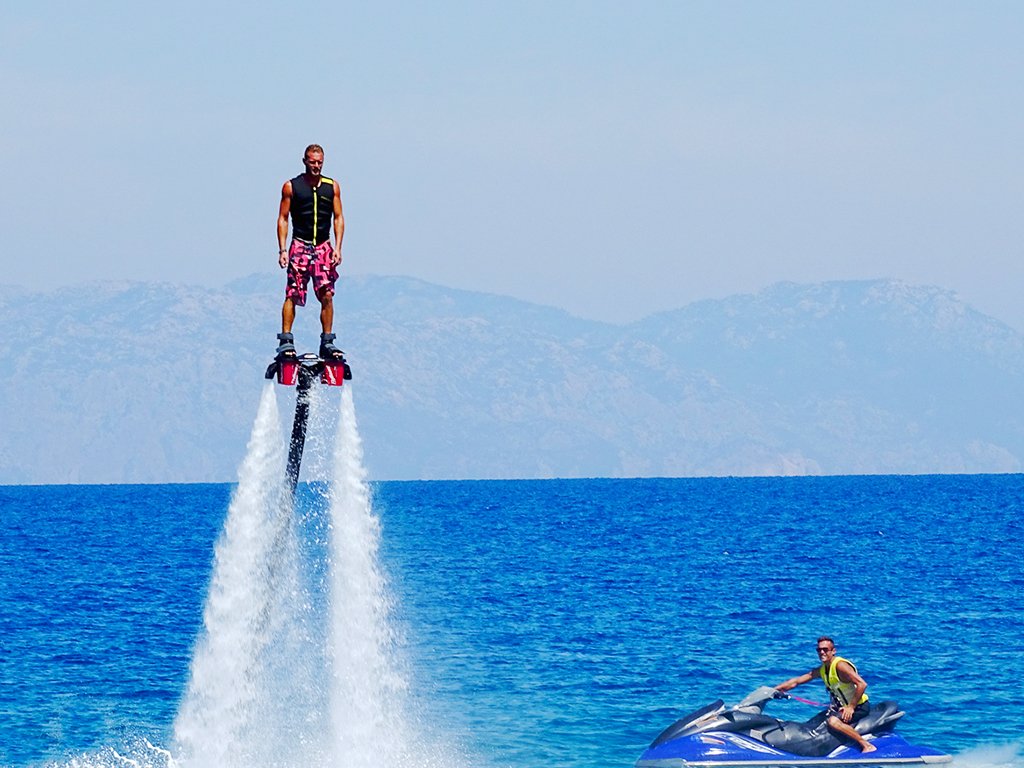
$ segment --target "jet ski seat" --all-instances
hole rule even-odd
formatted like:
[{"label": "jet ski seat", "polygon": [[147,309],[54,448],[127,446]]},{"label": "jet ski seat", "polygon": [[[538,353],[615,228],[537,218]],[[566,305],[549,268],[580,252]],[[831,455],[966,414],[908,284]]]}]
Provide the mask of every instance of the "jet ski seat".
[{"label": "jet ski seat", "polygon": [[891,730],[893,723],[906,713],[899,711],[896,701],[887,700],[876,703],[872,702],[869,714],[854,725],[856,732],[863,734],[868,734],[884,730]]}]

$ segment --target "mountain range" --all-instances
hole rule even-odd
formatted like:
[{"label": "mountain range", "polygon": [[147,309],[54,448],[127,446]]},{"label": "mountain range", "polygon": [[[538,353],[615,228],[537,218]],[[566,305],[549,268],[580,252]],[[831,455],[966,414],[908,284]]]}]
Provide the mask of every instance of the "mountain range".
[{"label": "mountain range", "polygon": [[[702,301],[623,325],[580,319],[560,310],[491,294],[457,290],[406,277],[356,276],[342,279],[336,300],[336,332],[354,371],[353,390],[370,477],[380,479],[963,473],[1020,472],[1024,457],[1024,424],[1017,409],[1024,395],[1024,337],[1003,323],[975,311],[947,290],[886,280],[774,285],[756,294]],[[0,484],[199,482],[234,480],[276,343],[283,281],[279,274],[257,274],[216,288],[158,283],[92,284],[36,292],[0,285],[0,316],[8,329],[0,341],[5,366],[0,375]],[[300,352],[316,347],[318,306],[313,298],[295,326]],[[288,426],[287,392],[282,392],[282,421]]]}]

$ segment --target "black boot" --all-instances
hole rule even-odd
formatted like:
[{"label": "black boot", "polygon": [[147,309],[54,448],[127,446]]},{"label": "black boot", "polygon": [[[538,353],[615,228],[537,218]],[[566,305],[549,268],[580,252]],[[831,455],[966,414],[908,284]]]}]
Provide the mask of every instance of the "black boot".
[{"label": "black boot", "polygon": [[296,358],[296,350],[294,344],[294,338],[292,333],[285,333],[284,332],[276,334],[280,343],[276,351],[276,359],[292,358]]},{"label": "black boot", "polygon": [[321,333],[321,337],[319,354],[322,359],[328,362],[337,361],[343,361],[344,357],[342,351],[336,347],[334,343],[336,336],[334,333]]}]

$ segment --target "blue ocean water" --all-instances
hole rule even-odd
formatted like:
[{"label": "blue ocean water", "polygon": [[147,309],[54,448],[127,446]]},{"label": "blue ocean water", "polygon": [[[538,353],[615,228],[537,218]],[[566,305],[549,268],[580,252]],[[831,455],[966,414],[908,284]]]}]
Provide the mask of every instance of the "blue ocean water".
[{"label": "blue ocean water", "polygon": [[[1024,476],[975,476],[415,482],[375,483],[374,508],[382,523],[382,555],[420,717],[462,745],[480,766],[631,766],[648,742],[677,716],[719,697],[732,702],[757,685],[777,683],[816,664],[814,642],[821,633],[835,637],[840,653],[856,661],[874,698],[895,698],[908,713],[899,730],[910,739],[958,754],[961,764],[1024,766],[1024,708],[1019,705],[1024,626]],[[144,740],[168,746],[171,726],[184,690],[218,535],[233,488],[227,485],[0,487],[0,765],[81,764],[82,756]],[[314,538],[322,522],[313,503],[302,513],[304,534]],[[804,719],[814,708],[785,701],[775,714]],[[796,693],[820,701],[823,693],[810,684]]]}]

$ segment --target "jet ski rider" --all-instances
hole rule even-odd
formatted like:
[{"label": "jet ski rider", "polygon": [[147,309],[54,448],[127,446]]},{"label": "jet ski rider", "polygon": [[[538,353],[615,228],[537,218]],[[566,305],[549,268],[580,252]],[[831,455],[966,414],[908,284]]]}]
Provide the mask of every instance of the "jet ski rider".
[{"label": "jet ski rider", "polygon": [[817,651],[821,665],[800,676],[794,677],[776,686],[777,691],[785,692],[820,677],[827,688],[831,703],[826,713],[828,728],[855,741],[864,754],[878,749],[854,729],[852,725],[870,713],[870,705],[866,693],[867,683],[858,673],[856,667],[847,659],[837,656],[834,642],[831,637],[823,636],[817,640]]}]

